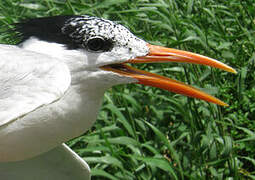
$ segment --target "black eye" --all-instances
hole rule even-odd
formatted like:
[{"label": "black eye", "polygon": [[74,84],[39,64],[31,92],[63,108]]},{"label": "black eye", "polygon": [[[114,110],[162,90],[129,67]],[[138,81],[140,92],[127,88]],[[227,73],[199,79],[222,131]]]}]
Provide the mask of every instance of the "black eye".
[{"label": "black eye", "polygon": [[112,45],[112,43],[110,41],[106,40],[101,37],[96,37],[89,39],[86,45],[87,49],[91,51],[107,51],[111,49]]}]

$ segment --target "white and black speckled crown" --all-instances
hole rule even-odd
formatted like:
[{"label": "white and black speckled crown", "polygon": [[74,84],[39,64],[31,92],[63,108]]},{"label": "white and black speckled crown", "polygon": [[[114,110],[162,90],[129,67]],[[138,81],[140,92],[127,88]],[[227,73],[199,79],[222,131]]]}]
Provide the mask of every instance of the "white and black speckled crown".
[{"label": "white and black speckled crown", "polygon": [[115,23],[111,21],[96,17],[92,17],[84,15],[80,16],[59,16],[47,17],[31,19],[26,20],[20,23],[15,24],[14,30],[19,33],[22,43],[26,40],[31,37],[35,37],[42,40],[59,43],[66,45],[69,49],[82,48],[86,48],[87,42],[92,38],[96,37],[100,37],[104,39],[108,42],[109,47],[113,45],[118,46],[127,46],[130,41],[141,41],[137,37],[132,34],[128,29],[121,25]]}]

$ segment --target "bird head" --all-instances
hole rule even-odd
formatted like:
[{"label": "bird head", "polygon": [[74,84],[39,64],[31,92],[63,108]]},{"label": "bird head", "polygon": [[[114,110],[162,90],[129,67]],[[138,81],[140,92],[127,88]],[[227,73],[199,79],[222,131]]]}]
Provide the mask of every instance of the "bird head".
[{"label": "bird head", "polygon": [[205,65],[224,70],[229,72],[236,73],[234,69],[214,59],[190,52],[163,47],[150,44],[132,34],[128,29],[121,25],[108,20],[96,17],[92,17],[83,15],[85,16],[60,16],[32,19],[19,23],[15,25],[15,30],[21,34],[23,45],[26,40],[32,37],[45,41],[60,44],[68,51],[78,51],[82,58],[82,65],[84,70],[100,73],[105,78],[111,77],[111,81],[117,80],[111,85],[133,82],[156,87],[191,97],[200,99],[220,105],[226,106],[227,104],[218,99],[195,88],[178,81],[165,77],[148,72],[136,69],[126,64],[147,63],[158,63],[174,62],[198,64]]}]

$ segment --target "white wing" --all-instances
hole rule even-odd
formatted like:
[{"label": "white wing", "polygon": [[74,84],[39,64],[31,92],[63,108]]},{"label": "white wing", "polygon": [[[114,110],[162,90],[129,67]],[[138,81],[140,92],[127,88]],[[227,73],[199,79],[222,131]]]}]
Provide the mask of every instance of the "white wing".
[{"label": "white wing", "polygon": [[39,107],[53,102],[61,98],[69,86],[71,79],[70,72],[68,68],[65,64],[46,55],[22,49],[16,46],[4,45],[0,45],[0,127],[34,110]]},{"label": "white wing", "polygon": [[1,179],[6,180],[90,180],[90,171],[89,167],[83,159],[82,159],[76,154],[68,147],[64,144],[48,152],[34,158],[28,160],[16,162],[0,163],[0,175]]}]

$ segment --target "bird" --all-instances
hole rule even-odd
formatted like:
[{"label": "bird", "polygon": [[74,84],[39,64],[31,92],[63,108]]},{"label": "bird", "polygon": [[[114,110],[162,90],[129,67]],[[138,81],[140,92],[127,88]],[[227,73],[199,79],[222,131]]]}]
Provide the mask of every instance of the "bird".
[{"label": "bird", "polygon": [[55,16],[26,19],[14,24],[12,30],[14,39],[18,39],[18,43],[14,45],[0,44],[0,169],[0,179],[14,180],[19,179],[30,180],[34,179],[38,180],[45,179],[50,180],[91,179],[89,165],[65,144],[65,142],[82,134],[88,130],[96,120],[103,96],[105,91],[115,85],[133,83],[141,84],[156,87],[223,106],[228,106],[224,102],[191,86],[173,79],[134,68],[129,64],[148,63],[161,63],[174,62],[199,64],[221,69],[233,73],[237,73],[234,69],[227,65],[209,57],[185,51],[150,44],[134,35],[124,26],[115,22],[101,18],[84,15],[61,15]]}]

